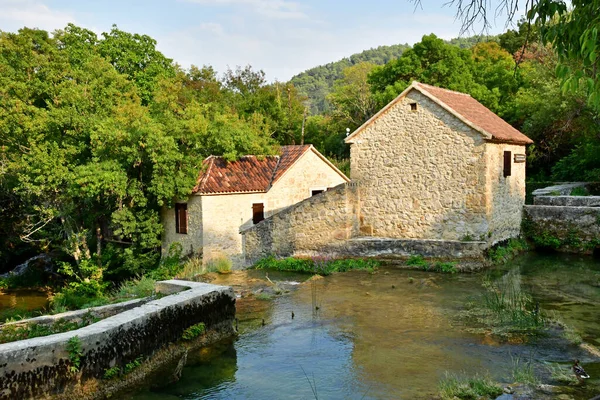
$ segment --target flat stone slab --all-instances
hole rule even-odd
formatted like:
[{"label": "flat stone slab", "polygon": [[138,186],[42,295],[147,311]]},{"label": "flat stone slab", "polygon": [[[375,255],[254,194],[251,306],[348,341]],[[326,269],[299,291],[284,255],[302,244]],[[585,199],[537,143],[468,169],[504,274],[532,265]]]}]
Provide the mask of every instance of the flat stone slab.
[{"label": "flat stone slab", "polygon": [[587,182],[570,182],[538,189],[532,192],[533,196],[541,196],[562,195],[570,195],[572,189],[579,187],[586,187]]},{"label": "flat stone slab", "polygon": [[312,252],[303,251],[294,253],[294,256],[321,256],[338,258],[357,257],[402,258],[407,258],[413,255],[419,255],[429,258],[452,259],[481,259],[488,245],[485,241],[468,241],[421,239],[405,239],[370,237],[359,237],[347,240],[337,246]]},{"label": "flat stone slab", "polygon": [[562,206],[585,207],[600,207],[600,196],[535,196],[533,202],[534,200],[534,205],[555,206]]}]

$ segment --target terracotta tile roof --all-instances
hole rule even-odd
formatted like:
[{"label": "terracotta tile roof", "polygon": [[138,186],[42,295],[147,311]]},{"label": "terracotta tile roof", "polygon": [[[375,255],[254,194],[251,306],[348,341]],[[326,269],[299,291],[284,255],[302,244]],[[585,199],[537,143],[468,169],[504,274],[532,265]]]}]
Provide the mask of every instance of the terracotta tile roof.
[{"label": "terracotta tile roof", "polygon": [[310,144],[300,146],[281,146],[281,156],[268,156],[261,158],[252,155],[244,156],[234,162],[228,162],[221,157],[211,156],[204,160],[204,166],[203,171],[198,178],[197,184],[192,193],[203,194],[236,193],[267,192],[274,183],[312,146]]},{"label": "terracotta tile roof", "polygon": [[416,83],[416,85],[421,87],[464,118],[476,127],[490,134],[495,141],[521,144],[532,144],[532,140],[520,132],[469,95],[421,83]]},{"label": "terracotta tile roof", "polygon": [[487,140],[497,142],[517,144],[532,144],[532,140],[520,132],[490,110],[469,95],[462,93],[420,83],[415,81],[403,92],[381,110],[345,139],[345,143],[352,143],[355,138],[369,125],[376,120],[400,100],[405,97],[408,92],[415,89],[431,99],[461,120],[466,124],[483,134]]}]

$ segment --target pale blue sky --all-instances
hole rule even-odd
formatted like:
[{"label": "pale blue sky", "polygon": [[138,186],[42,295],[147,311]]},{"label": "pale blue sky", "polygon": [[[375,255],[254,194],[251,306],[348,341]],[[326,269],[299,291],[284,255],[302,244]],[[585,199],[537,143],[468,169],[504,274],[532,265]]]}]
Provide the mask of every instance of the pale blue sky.
[{"label": "pale blue sky", "polygon": [[[265,71],[269,80],[287,80],[297,73],[314,66],[337,60],[368,48],[399,43],[415,43],[425,34],[433,33],[445,39],[459,36],[460,24],[454,17],[455,9],[443,5],[447,0],[423,0],[423,8],[417,8],[407,0],[336,1],[300,0],[145,0],[0,0],[0,31],[16,31],[23,26],[36,27],[50,31],[64,27],[70,22],[93,30],[99,34],[110,30],[112,24],[117,24],[120,29],[130,32],[147,34],[157,40],[159,50],[183,66],[208,64],[214,66],[221,74],[228,65],[232,68],[249,64]],[[504,31],[505,18],[499,17],[489,33],[495,34]]]}]

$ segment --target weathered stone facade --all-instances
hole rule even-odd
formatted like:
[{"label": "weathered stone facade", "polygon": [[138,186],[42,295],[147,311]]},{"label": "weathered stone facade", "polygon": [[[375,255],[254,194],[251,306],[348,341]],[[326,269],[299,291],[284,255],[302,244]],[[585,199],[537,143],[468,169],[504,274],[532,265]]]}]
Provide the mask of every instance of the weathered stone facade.
[{"label": "weathered stone facade", "polygon": [[[482,136],[418,92],[411,92],[406,97],[364,130],[351,146],[351,177],[359,183],[364,192],[361,210],[365,226],[372,227],[366,234],[381,237],[406,238],[422,238],[459,240],[467,236],[478,237],[487,234],[485,190],[485,142]],[[418,111],[412,111],[409,104],[416,102],[419,106]]]},{"label": "weathered stone facade", "polygon": [[252,205],[258,203],[264,204],[264,214],[267,218],[311,196],[313,190],[325,190],[349,181],[346,177],[323,160],[315,149],[307,150],[265,193],[244,193],[201,195],[192,195],[188,201],[188,234],[178,234],[175,230],[175,209],[163,209],[162,216],[164,231],[162,246],[164,255],[172,242],[182,243],[184,254],[202,254],[204,263],[217,256],[224,255],[231,259],[235,267],[243,265],[242,242],[240,231],[247,229],[253,225],[253,214]]},{"label": "weathered stone facade", "polygon": [[504,151],[510,151],[513,160],[515,154],[525,155],[525,146],[519,145],[486,143],[486,212],[489,222],[488,231],[483,239],[493,244],[506,239],[519,236],[525,199],[525,163],[516,163],[512,160],[512,167],[511,176],[503,177],[503,155]]},{"label": "weathered stone facade", "polygon": [[274,253],[279,256],[308,256],[322,253],[326,247],[329,251],[333,251],[344,244],[346,240],[358,234],[359,225],[358,210],[360,202],[360,195],[357,185],[350,183],[346,183],[296,204],[256,225],[242,231],[246,263],[250,263]]},{"label": "weathered stone facade", "polygon": [[[503,177],[503,153],[508,150],[513,154],[525,154],[525,146],[490,143],[479,133],[420,92],[412,91],[364,130],[351,146],[351,176],[363,189],[361,212],[367,235],[382,237],[458,240],[485,240],[493,243],[518,235],[525,194],[525,163],[513,163],[511,176]],[[419,105],[416,111],[411,110],[411,102]]]}]

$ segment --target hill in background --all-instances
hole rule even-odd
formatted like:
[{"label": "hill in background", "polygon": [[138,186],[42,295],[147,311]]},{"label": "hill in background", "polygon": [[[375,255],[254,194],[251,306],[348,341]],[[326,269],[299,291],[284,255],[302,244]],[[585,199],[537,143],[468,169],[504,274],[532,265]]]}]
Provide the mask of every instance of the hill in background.
[{"label": "hill in background", "polygon": [[[301,94],[307,96],[310,114],[320,114],[329,110],[329,104],[326,98],[331,91],[335,81],[342,78],[342,71],[346,68],[362,62],[369,62],[378,65],[383,65],[393,59],[400,57],[405,50],[412,47],[407,44],[395,44],[397,45],[381,46],[351,55],[338,61],[315,67],[307,70],[293,77],[291,81]],[[476,35],[474,36],[451,39],[448,43],[463,48],[468,48],[482,41],[497,40],[497,36],[490,36]]]}]

